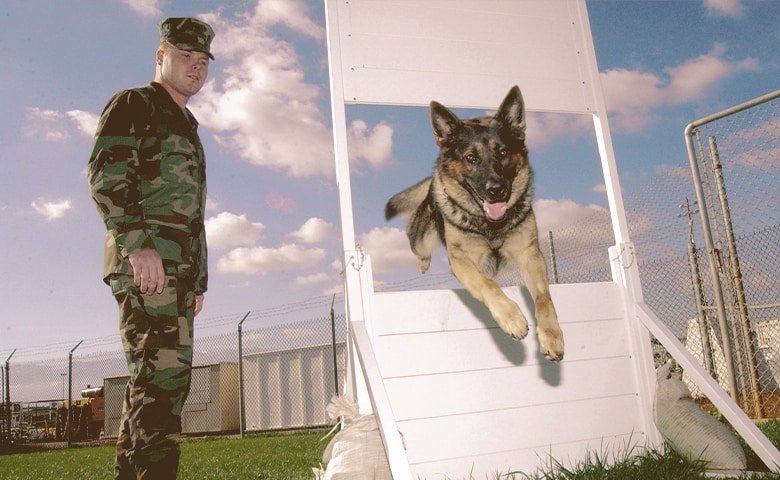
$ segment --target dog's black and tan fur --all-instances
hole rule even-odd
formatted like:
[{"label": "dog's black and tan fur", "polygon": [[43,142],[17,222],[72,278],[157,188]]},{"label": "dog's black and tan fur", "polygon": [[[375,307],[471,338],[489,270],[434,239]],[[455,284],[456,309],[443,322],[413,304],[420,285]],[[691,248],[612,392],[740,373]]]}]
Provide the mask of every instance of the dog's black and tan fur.
[{"label": "dog's black and tan fur", "polygon": [[411,215],[406,230],[421,273],[427,271],[433,253],[440,241],[445,244],[453,273],[470,294],[485,304],[501,329],[516,340],[525,338],[529,325],[515,302],[508,298],[492,279],[505,266],[514,264],[518,266],[535,303],[538,335],[542,353],[552,361],[562,360],[564,352],[563,336],[549,292],[546,265],[539,249],[536,222],[532,208],[532,176],[525,140],[525,109],[520,89],[516,85],[509,92],[495,115],[461,120],[444,106],[434,101],[430,105],[431,121],[435,139],[440,149],[433,175],[392,197],[386,205],[386,217],[390,219],[399,214]]}]

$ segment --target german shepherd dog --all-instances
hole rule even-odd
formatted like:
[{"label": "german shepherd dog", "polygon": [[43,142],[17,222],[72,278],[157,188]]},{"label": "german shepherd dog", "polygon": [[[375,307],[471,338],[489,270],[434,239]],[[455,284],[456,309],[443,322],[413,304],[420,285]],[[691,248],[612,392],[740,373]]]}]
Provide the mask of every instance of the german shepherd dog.
[{"label": "german shepherd dog", "polygon": [[429,269],[432,254],[440,242],[445,245],[452,272],[469,293],[487,307],[500,328],[514,339],[519,340],[527,336],[528,324],[516,303],[507,297],[492,278],[510,264],[517,265],[535,304],[538,336],[542,353],[550,360],[559,361],[564,357],[564,343],[556,312],[550,297],[546,265],[539,248],[536,222],[532,206],[532,174],[525,142],[525,108],[520,89],[515,85],[508,93],[495,115],[462,120],[437,101],[430,102],[430,114],[434,138],[440,150],[432,176],[393,196],[387,203],[385,213],[388,220],[399,214],[411,215],[405,231],[422,274]]}]

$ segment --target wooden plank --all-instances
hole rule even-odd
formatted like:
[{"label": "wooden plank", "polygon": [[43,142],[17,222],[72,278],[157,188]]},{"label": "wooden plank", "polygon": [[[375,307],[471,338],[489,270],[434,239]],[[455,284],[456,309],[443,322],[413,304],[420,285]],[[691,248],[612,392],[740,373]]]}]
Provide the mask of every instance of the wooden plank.
[{"label": "wooden plank", "polygon": [[[373,298],[375,314],[372,327],[374,334],[380,335],[473,329],[497,327],[488,310],[463,289],[439,289],[398,292],[376,292]],[[550,291],[561,324],[607,319],[622,318],[625,311],[619,292],[619,286],[613,282],[551,285]],[[534,305],[526,288],[507,287],[502,290],[516,302],[530,323],[535,322]]]},{"label": "wooden plank", "polygon": [[384,446],[392,476],[394,480],[413,480],[408,458],[387,397],[368,333],[363,322],[351,321],[349,333],[353,340],[358,354],[361,359],[361,366],[367,383],[371,389],[371,401]]},{"label": "wooden plank", "polygon": [[[592,113],[595,109],[591,93],[583,76],[586,71],[583,55],[585,41],[573,21],[576,11],[571,2],[550,2],[546,0],[525,0],[520,11],[510,2],[479,3],[431,1],[413,3],[391,1],[339,2],[343,72],[344,97],[347,102],[407,105],[426,105],[434,99],[452,107],[494,108],[512,85],[519,84],[523,90],[528,110],[536,110]],[[489,25],[490,31],[501,35],[463,35],[474,31],[475,25]]]},{"label": "wooden plank", "polygon": [[611,357],[584,361],[564,362],[560,366],[547,362],[532,366],[522,366],[492,370],[459,372],[387,379],[385,385],[397,421],[454,415],[544,404],[558,404],[590,398],[611,397],[634,393],[635,387],[631,374],[633,369],[626,357]]},{"label": "wooden plank", "polygon": [[[425,374],[433,372],[446,373],[470,370],[482,370],[512,367],[520,365],[538,365],[542,363],[551,363],[540,354],[535,330],[520,342],[513,340],[497,327],[492,329],[467,330],[401,335],[380,336],[374,340],[376,354],[382,368],[384,378],[389,378]],[[625,326],[623,319],[568,324],[563,327],[566,343],[566,353],[563,363],[591,358],[628,356],[630,351]]]},{"label": "wooden plank", "polygon": [[[608,398],[591,399],[563,404],[539,405],[528,407],[398,422],[398,426],[403,436],[408,458],[411,463],[451,460],[478,456],[498,452],[530,448],[544,448],[552,445],[586,440],[599,436],[607,437],[642,432],[638,413],[636,396],[632,394]],[[499,424],[502,428],[493,428]]]}]

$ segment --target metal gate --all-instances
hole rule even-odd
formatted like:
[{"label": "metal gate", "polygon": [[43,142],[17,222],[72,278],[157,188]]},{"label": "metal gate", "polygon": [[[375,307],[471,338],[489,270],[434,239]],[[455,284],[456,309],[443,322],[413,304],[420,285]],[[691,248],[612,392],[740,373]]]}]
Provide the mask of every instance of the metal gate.
[{"label": "metal gate", "polygon": [[[703,364],[752,418],[780,418],[780,90],[771,93],[693,122],[685,128],[685,137],[697,200],[688,211],[690,224],[689,259],[697,303],[697,324],[702,342]],[[692,214],[698,211],[701,224],[696,232]],[[705,246],[701,254],[695,244],[700,234]]]}]

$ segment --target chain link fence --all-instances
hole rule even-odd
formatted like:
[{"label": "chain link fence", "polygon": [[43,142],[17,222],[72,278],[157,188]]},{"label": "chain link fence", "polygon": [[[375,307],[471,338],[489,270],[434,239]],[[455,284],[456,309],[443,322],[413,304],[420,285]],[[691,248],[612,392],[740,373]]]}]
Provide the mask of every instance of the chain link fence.
[{"label": "chain link fence", "polygon": [[745,109],[736,107],[694,128],[689,135],[693,160],[698,165],[700,188],[698,194],[700,202],[701,234],[705,244],[708,269],[703,275],[702,292],[696,301],[703,311],[697,320],[703,327],[702,332],[714,331],[712,343],[721,348],[723,361],[719,362],[717,347],[712,351],[702,350],[700,360],[713,365],[713,375],[720,380],[726,376],[728,389],[746,412],[754,418],[777,417],[780,412],[780,324],[780,290],[778,252],[778,229],[780,225],[780,170],[780,91],[745,103]]},{"label": "chain link fence", "polygon": [[[623,190],[630,233],[635,245],[645,301],[752,418],[780,418],[780,180],[780,91],[773,99],[699,127],[693,132],[696,158],[709,225],[704,225],[690,166],[684,159],[662,165],[642,187]],[[306,428],[328,424],[324,406],[344,381],[346,324],[343,314],[300,320],[307,311],[327,312],[334,299],[322,297],[266,310],[197,320],[193,386],[183,414],[184,432],[203,433]],[[0,352],[5,368],[0,368],[0,438],[48,441],[83,440],[115,435],[124,384],[126,369],[117,336],[86,340],[79,345],[61,344]],[[602,209],[575,224],[540,233],[540,243],[554,283],[611,281],[609,251],[614,241],[608,210]],[[450,273],[430,273],[399,282],[378,284],[377,291],[460,287]],[[510,274],[498,279],[502,285],[520,284],[520,276]],[[71,397],[70,421],[62,412]],[[659,345],[657,363],[664,361],[667,355]],[[708,248],[704,239],[709,228],[713,247]],[[343,296],[337,296],[337,310],[343,312]],[[723,322],[718,315],[718,302],[723,305]],[[692,393],[706,401],[691,382]]]},{"label": "chain link fence", "polygon": [[[332,396],[338,393],[344,383],[346,368],[346,322],[343,313],[337,314],[331,309],[330,315],[307,320],[288,320],[298,310],[320,309],[325,312],[329,302],[337,301],[343,312],[343,298],[311,299],[304,304],[288,305],[268,310],[197,320],[191,389],[182,413],[183,434],[241,434],[245,432],[313,428],[330,424],[325,408]],[[3,366],[0,438],[12,442],[86,442],[116,437],[119,428],[123,398],[128,377],[119,337],[114,335],[70,344],[58,344],[15,350]]]},{"label": "chain link fence", "polygon": [[[701,125],[692,132],[704,206],[707,215],[702,216],[689,162],[669,163],[657,169],[654,176],[639,189],[624,191],[630,234],[635,245],[645,301],[752,418],[780,418],[780,207],[780,95],[778,91],[734,108],[729,114]],[[610,281],[609,262],[604,253],[614,242],[607,213],[595,212],[592,217],[548,235],[555,240],[541,246],[550,263],[551,276],[560,283]],[[688,381],[692,393],[704,403],[708,401],[694,384]],[[657,366],[669,357],[658,345]],[[711,231],[712,244],[709,249],[704,242],[706,229]],[[718,317],[718,300],[723,306],[723,322]],[[733,371],[733,385],[729,381],[729,363]]]}]

